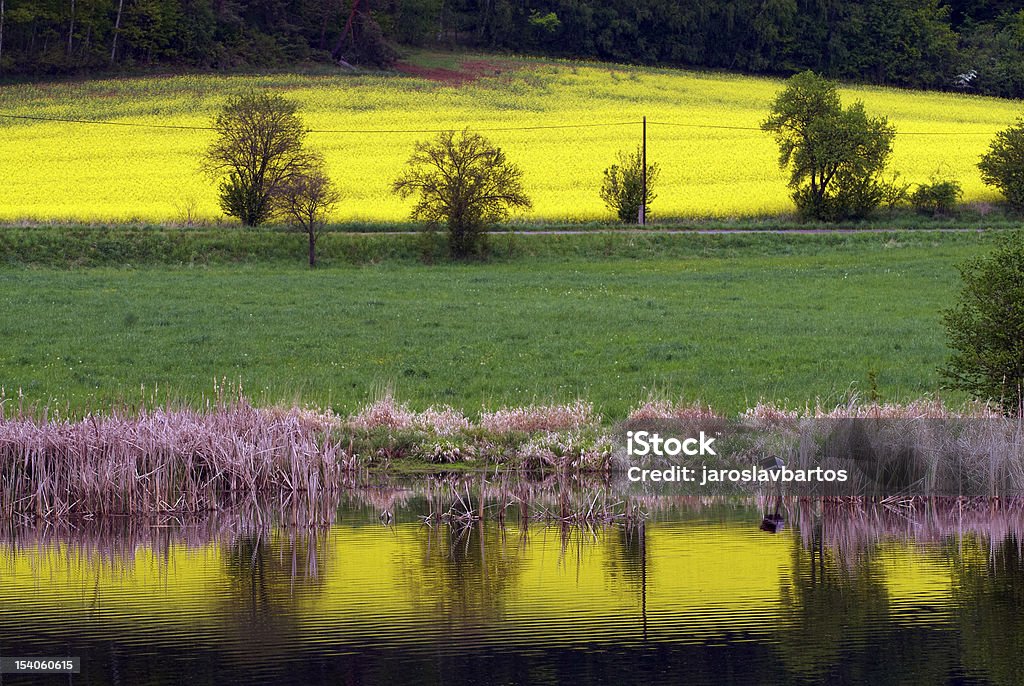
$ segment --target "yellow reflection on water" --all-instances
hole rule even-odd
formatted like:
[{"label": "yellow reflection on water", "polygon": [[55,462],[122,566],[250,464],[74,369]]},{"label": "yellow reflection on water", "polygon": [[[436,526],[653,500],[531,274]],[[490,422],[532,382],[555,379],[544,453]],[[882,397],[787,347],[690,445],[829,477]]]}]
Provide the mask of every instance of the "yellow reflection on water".
[{"label": "yellow reflection on water", "polygon": [[347,639],[405,643],[435,641],[457,631],[481,641],[530,644],[542,636],[546,645],[568,644],[580,640],[710,640],[720,636],[767,637],[787,626],[813,627],[809,614],[851,613],[844,598],[853,598],[872,617],[883,611],[888,621],[946,621],[946,612],[922,616],[923,605],[941,609],[950,603],[954,579],[951,559],[908,544],[888,543],[876,546],[869,559],[844,561],[802,547],[797,534],[766,535],[751,522],[655,522],[635,529],[565,530],[540,524],[523,527],[477,524],[461,530],[407,523],[390,526],[336,524],[320,535],[302,536],[283,530],[219,540],[197,548],[173,543],[156,550],[143,547],[112,556],[70,545],[21,548],[0,545],[0,604],[8,617],[20,613],[47,621],[90,621],[201,635],[206,642],[246,640],[234,625],[239,617],[257,616],[267,620],[269,640],[285,630],[291,639],[320,642],[343,632]]}]

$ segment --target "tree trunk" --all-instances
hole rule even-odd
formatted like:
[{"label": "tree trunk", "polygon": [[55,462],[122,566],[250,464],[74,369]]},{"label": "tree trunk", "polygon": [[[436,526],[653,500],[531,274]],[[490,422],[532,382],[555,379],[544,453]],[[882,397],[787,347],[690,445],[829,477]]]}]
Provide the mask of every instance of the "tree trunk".
[{"label": "tree trunk", "polygon": [[119,34],[124,0],[119,0],[114,29],[110,62],[112,66],[115,63],[118,38]]},{"label": "tree trunk", "polygon": [[477,40],[481,41],[485,38],[487,31],[487,23],[488,23],[491,11],[492,0],[484,0],[483,6],[483,10],[480,17],[477,29]]},{"label": "tree trunk", "polygon": [[72,56],[75,18],[75,0],[70,0],[70,18],[68,34],[67,53],[68,57]]},{"label": "tree trunk", "polygon": [[310,268],[315,268],[315,247],[316,233],[314,227],[308,227],[309,245],[309,262]]},{"label": "tree trunk", "polygon": [[5,19],[5,0],[0,0],[0,72],[2,72],[3,43],[3,35]]}]

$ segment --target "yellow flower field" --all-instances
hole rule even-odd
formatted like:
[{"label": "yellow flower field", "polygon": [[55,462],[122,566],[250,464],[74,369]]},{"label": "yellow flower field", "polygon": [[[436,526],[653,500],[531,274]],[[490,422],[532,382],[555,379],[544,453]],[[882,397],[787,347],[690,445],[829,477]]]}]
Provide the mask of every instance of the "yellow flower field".
[{"label": "yellow flower field", "polygon": [[[331,220],[385,222],[406,220],[412,203],[393,196],[389,187],[417,141],[432,135],[408,130],[473,128],[484,132],[520,165],[535,208],[522,219],[581,221],[612,218],[597,195],[603,169],[613,162],[616,151],[639,144],[641,116],[648,117],[649,160],[661,164],[662,173],[652,209],[656,217],[743,216],[788,212],[791,208],[785,174],[777,168],[775,142],[757,128],[782,80],[640,68],[502,59],[500,68],[462,85],[405,75],[349,75],[179,76],[7,86],[0,89],[0,114],[178,126],[206,126],[229,94],[253,86],[280,91],[301,103],[301,115],[312,130],[309,143],[326,153],[330,173],[345,195]],[[219,219],[215,183],[198,173],[198,159],[213,134],[208,131],[80,124],[0,118],[0,220],[119,221],[180,221],[190,214],[204,220]],[[966,201],[992,200],[997,196],[982,184],[975,165],[994,135],[1021,114],[1018,102],[990,98],[872,88],[843,89],[844,104],[861,98],[870,113],[887,115],[898,131],[891,168],[908,181],[926,181],[936,173],[961,181]],[[498,129],[568,125],[576,128]]]}]

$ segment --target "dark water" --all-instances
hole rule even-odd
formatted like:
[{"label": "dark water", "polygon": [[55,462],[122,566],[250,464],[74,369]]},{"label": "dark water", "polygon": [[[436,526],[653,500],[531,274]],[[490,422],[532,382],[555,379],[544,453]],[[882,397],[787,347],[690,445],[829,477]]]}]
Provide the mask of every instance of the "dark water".
[{"label": "dark water", "polygon": [[143,684],[673,684],[1019,684],[1024,682],[1024,558],[1019,541],[1024,515],[1015,503],[956,501],[873,504],[788,501],[778,507],[782,528],[775,535],[762,530],[763,515],[776,503],[692,498],[621,498],[603,486],[486,487],[471,479],[464,483],[415,483],[353,489],[325,508],[292,502],[244,506],[196,520],[112,520],[9,527],[0,543],[0,656],[81,656],[82,672],[72,676],[2,676],[2,683]]}]

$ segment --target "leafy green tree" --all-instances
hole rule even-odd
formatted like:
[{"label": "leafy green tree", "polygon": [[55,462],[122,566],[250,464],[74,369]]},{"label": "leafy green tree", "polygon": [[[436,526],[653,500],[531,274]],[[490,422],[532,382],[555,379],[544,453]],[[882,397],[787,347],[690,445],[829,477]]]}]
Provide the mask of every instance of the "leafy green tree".
[{"label": "leafy green tree", "polygon": [[222,179],[219,187],[221,207],[226,215],[238,218],[245,226],[256,226],[268,220],[276,211],[275,202],[280,190],[295,177],[306,173],[317,158],[303,148],[307,131],[297,115],[297,104],[279,95],[262,92],[250,91],[232,97],[214,120],[213,127],[217,136],[206,152],[201,166],[210,177]]},{"label": "leafy green tree", "polygon": [[1024,233],[1018,232],[1004,236],[992,254],[970,260],[959,267],[964,286],[956,305],[944,313],[944,324],[953,353],[942,373],[953,388],[965,390],[978,399],[996,401],[1007,414],[1024,414],[1024,284]]},{"label": "leafy green tree", "polygon": [[881,175],[891,153],[895,130],[884,117],[872,117],[867,114],[862,103],[858,102],[844,109],[835,84],[811,72],[804,72],[790,78],[785,89],[775,97],[769,117],[761,125],[762,130],[774,134],[780,150],[779,167],[790,170],[790,187],[794,189],[793,198],[801,215],[811,219],[830,220],[864,216],[877,207],[885,195]]},{"label": "leafy green tree", "polygon": [[453,257],[464,258],[479,254],[485,246],[485,230],[488,225],[507,219],[512,209],[532,207],[522,187],[520,168],[508,161],[504,152],[482,136],[467,129],[459,133],[452,131],[441,132],[433,141],[422,141],[416,144],[406,170],[393,184],[393,191],[401,197],[419,196],[411,215],[414,220],[424,221],[431,227],[447,225],[450,252]]},{"label": "leafy green tree", "polygon": [[171,0],[135,0],[125,4],[121,20],[120,33],[126,49],[134,58],[149,64],[166,54],[174,55],[171,45],[176,37],[177,29],[181,22],[179,2]]},{"label": "leafy green tree", "polygon": [[649,209],[652,202],[656,197],[653,190],[660,171],[659,166],[655,163],[648,163],[647,168],[647,186],[645,195],[643,183],[643,169],[642,152],[639,148],[632,153],[618,152],[618,163],[604,170],[603,182],[600,191],[600,196],[607,206],[615,212],[620,220],[626,223],[639,223],[639,212],[642,205],[645,209],[644,216],[649,216]]},{"label": "leafy green tree", "polygon": [[998,188],[1006,198],[1010,206],[1017,211],[1024,211],[1024,118],[1019,118],[1015,124],[998,133],[978,165],[983,180],[986,184]]}]

